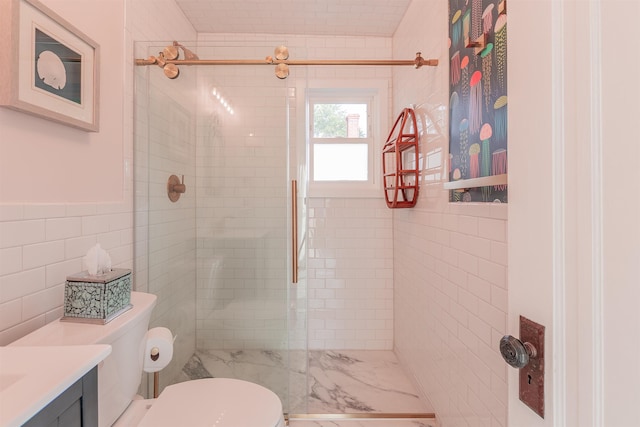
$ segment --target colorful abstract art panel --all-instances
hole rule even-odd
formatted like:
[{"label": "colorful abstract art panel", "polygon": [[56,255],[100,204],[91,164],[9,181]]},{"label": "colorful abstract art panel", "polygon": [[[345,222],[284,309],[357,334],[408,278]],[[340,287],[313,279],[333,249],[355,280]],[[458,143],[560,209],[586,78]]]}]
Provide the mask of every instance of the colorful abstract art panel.
[{"label": "colorful abstract art panel", "polygon": [[[450,85],[449,180],[456,181],[502,174],[507,173],[507,28],[506,0],[449,0]],[[450,191],[450,201],[479,202],[507,202],[507,184],[473,188],[464,191]]]}]

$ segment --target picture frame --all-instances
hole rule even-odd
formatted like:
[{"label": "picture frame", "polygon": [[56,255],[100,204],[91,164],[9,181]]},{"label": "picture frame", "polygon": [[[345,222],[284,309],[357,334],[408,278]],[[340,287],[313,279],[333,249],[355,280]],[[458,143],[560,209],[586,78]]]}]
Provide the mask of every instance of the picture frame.
[{"label": "picture frame", "polygon": [[98,44],[63,18],[37,0],[0,0],[0,105],[90,132],[97,132],[99,128],[99,63],[100,49]]}]

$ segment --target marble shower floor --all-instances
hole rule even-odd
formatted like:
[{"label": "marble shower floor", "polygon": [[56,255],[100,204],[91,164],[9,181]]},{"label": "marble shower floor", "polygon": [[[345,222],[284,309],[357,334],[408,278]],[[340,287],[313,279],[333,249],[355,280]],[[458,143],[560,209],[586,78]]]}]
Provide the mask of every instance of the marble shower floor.
[{"label": "marble shower floor", "polygon": [[[304,352],[290,352],[288,360],[286,354],[275,351],[247,350],[230,351],[226,350],[198,350],[183,369],[179,381],[210,377],[230,377],[254,382],[268,387],[280,397],[287,412],[291,414],[395,413],[429,413],[434,411],[429,403],[422,400],[412,383],[407,377],[392,351],[310,351],[308,364],[309,376],[305,375]],[[435,427],[435,420],[355,420],[291,419],[290,427]]]},{"label": "marble shower floor", "polygon": [[399,420],[388,419],[384,420],[342,420],[338,421],[334,420],[291,420],[288,427],[435,427],[435,420],[420,420],[416,419],[412,420]]}]

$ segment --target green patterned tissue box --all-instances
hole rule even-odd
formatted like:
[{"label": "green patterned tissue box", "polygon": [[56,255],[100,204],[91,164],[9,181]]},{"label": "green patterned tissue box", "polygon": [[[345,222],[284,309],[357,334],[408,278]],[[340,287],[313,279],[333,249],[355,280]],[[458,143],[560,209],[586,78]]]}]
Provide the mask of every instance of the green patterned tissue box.
[{"label": "green patterned tissue box", "polygon": [[90,276],[87,271],[68,277],[65,285],[64,304],[64,314],[61,320],[66,321],[76,321],[92,323],[105,324],[131,308],[130,300],[132,287],[131,270],[127,269],[112,269],[108,274]]}]

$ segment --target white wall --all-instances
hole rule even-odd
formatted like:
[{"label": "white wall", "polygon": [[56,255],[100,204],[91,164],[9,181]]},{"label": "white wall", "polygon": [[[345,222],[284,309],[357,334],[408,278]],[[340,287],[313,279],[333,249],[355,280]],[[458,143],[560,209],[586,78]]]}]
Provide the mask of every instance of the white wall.
[{"label": "white wall", "polygon": [[113,29],[124,29],[124,1],[43,1],[46,5],[95,40],[101,46],[100,77],[100,132],[89,133],[11,110],[0,109],[0,183],[0,309],[0,344],[5,344],[60,316],[65,276],[82,271],[81,258],[91,246],[98,242],[109,251],[115,266],[132,268],[132,197],[130,159],[125,159],[123,104],[124,83],[122,72],[110,72],[109,64],[124,62],[124,33]]},{"label": "white wall", "polygon": [[[635,35],[634,18],[640,14],[640,3],[632,0],[603,0],[595,5],[590,17],[596,17],[601,39],[592,55],[598,59],[601,70],[595,77],[601,86],[598,96],[590,103],[599,114],[600,127],[591,130],[596,142],[592,151],[596,159],[601,159],[602,171],[598,176],[602,185],[599,203],[602,207],[602,215],[598,217],[603,230],[600,239],[602,276],[596,275],[602,296],[601,340],[597,341],[596,348],[599,353],[594,363],[603,362],[602,371],[603,385],[595,397],[597,410],[594,425],[640,425],[640,393],[637,386],[640,381],[640,367],[635,356],[640,353],[640,288],[639,284],[640,255],[640,170],[636,165],[640,157],[640,145],[628,127],[640,117],[640,87],[632,80],[640,66],[640,41]],[[625,11],[619,19],[611,19],[609,9]],[[626,342],[630,347],[621,353],[616,347],[615,342]],[[631,79],[620,77],[628,71]],[[602,385],[596,380],[594,387]],[[579,139],[576,147],[582,147]],[[596,131],[602,129],[601,135]]]},{"label": "white wall", "polygon": [[416,104],[423,126],[421,138],[421,154],[435,160],[435,166],[423,169],[421,191],[417,206],[412,209],[399,209],[394,212],[394,273],[395,349],[404,365],[433,405],[441,426],[506,426],[507,412],[507,370],[499,354],[497,343],[506,330],[507,304],[507,206],[498,204],[451,204],[441,184],[448,180],[448,62],[448,17],[447,2],[413,1],[393,39],[393,58],[403,58],[421,51],[424,58],[439,58],[440,65],[417,70],[393,69],[394,113],[411,104]]},{"label": "white wall", "polygon": [[0,197],[1,203],[70,203],[113,202],[122,203],[130,199],[130,176],[123,160],[123,96],[124,85],[121,65],[116,68],[119,72],[110,72],[114,59],[119,65],[123,62],[124,35],[122,31],[113,31],[124,27],[124,2],[120,0],[96,0],[88,2],[45,0],[43,3],[97,42],[101,48],[100,69],[100,131],[96,133],[86,132],[7,109],[0,109],[0,125],[2,132],[0,139]]}]

